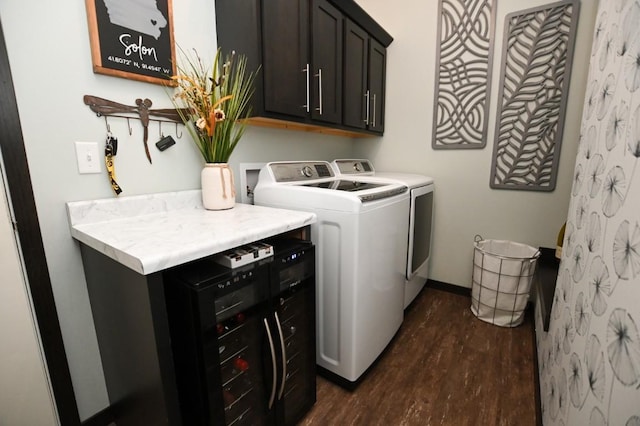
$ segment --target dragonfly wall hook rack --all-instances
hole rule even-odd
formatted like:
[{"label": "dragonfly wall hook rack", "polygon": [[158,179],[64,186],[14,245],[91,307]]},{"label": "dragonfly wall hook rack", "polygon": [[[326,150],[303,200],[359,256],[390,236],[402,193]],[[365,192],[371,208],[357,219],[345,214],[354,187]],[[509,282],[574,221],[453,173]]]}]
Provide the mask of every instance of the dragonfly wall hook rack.
[{"label": "dragonfly wall hook rack", "polygon": [[143,128],[143,139],[145,152],[150,164],[152,162],[148,146],[148,127],[150,121],[167,122],[182,124],[181,113],[186,114],[188,110],[168,109],[149,109],[152,105],[152,101],[147,98],[143,99],[137,98],[134,106],[126,105],[91,95],[84,95],[83,99],[85,104],[99,117],[104,116],[124,118],[128,121],[131,119],[137,119],[141,121]]}]

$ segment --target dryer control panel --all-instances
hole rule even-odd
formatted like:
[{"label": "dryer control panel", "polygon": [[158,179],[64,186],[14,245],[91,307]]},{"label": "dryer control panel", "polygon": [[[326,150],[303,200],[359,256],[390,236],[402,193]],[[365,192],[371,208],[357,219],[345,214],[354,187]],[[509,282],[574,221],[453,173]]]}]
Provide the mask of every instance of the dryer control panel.
[{"label": "dryer control panel", "polygon": [[374,175],[375,172],[373,166],[369,160],[363,159],[338,159],[334,160],[332,164],[337,172],[342,175],[352,175],[369,176]]}]

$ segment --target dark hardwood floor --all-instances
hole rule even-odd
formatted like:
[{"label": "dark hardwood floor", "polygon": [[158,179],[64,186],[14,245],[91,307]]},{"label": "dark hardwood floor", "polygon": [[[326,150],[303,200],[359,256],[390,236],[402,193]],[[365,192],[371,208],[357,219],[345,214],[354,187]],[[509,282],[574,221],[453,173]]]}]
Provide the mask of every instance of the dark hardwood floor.
[{"label": "dark hardwood floor", "polygon": [[537,425],[533,330],[530,311],[523,325],[515,328],[503,328],[480,321],[470,312],[470,297],[425,287],[406,313],[404,324],[378,362],[355,391],[349,392],[318,376],[317,402],[310,413],[300,422],[300,426],[321,425],[520,425]]}]

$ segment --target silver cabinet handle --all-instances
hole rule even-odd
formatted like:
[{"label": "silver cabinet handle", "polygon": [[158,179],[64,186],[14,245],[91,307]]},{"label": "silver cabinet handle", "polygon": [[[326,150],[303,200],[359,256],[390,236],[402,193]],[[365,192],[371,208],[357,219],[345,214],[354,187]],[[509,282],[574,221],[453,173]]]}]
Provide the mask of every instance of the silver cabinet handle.
[{"label": "silver cabinet handle", "polygon": [[370,94],[369,90],[367,90],[364,96],[366,100],[366,116],[364,121],[367,126],[369,124],[370,114]]},{"label": "silver cabinet handle", "polygon": [[269,326],[266,317],[263,320],[266,332],[268,337],[271,353],[272,361],[273,381],[271,393],[269,401],[268,408],[271,409],[273,405],[275,399],[276,389],[276,377],[277,371],[276,358],[274,344]]},{"label": "silver cabinet handle", "polygon": [[287,361],[285,345],[284,340],[284,336],[282,330],[280,321],[277,312],[274,312],[275,317],[281,345],[282,363],[282,377],[281,386],[278,395],[278,400],[281,399],[284,391],[287,372]]},{"label": "silver cabinet handle", "polygon": [[372,122],[372,127],[374,127],[375,129],[376,123],[376,95],[374,92],[373,97],[373,112],[372,117],[373,115]]},{"label": "silver cabinet handle", "polygon": [[321,116],[323,113],[323,103],[322,82],[322,70],[320,67],[317,74],[315,74],[315,77],[318,77],[319,97],[319,107],[315,109],[320,112],[319,113]]},{"label": "silver cabinet handle", "polygon": [[301,107],[305,108],[306,112],[309,113],[310,111],[310,81],[309,76],[310,70],[308,62],[305,67],[305,68],[301,70],[306,74],[306,103]]}]

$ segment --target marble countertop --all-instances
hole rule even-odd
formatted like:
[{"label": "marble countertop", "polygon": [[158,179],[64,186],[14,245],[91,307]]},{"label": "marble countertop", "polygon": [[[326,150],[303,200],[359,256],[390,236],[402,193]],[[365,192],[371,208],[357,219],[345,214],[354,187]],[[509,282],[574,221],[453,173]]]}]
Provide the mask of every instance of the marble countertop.
[{"label": "marble countertop", "polygon": [[233,209],[217,211],[207,211],[202,206],[200,190],[123,197],[88,201],[68,202],[66,205],[72,237],[141,274],[146,275],[255,241],[309,225],[316,221],[315,213],[278,209],[237,203]]}]

